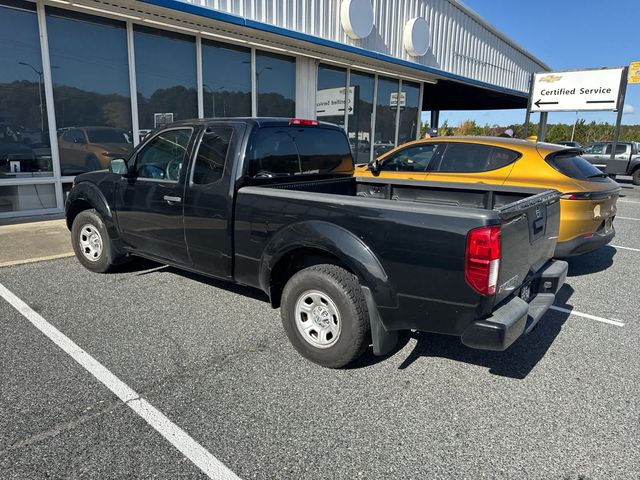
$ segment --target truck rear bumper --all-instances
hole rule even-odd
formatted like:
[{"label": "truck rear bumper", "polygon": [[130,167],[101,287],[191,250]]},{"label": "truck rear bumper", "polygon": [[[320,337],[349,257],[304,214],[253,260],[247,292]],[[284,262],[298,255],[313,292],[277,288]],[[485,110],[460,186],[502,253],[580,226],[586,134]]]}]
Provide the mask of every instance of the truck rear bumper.
[{"label": "truck rear bumper", "polygon": [[511,299],[494,311],[490,317],[473,322],[463,333],[461,337],[462,343],[470,348],[501,351],[506,349],[519,337],[531,331],[553,303],[557,292],[562,286],[566,278],[568,267],[567,262],[557,260],[548,262],[545,266],[534,275],[529,284],[532,296],[528,303],[518,296],[522,288],[510,298]]}]

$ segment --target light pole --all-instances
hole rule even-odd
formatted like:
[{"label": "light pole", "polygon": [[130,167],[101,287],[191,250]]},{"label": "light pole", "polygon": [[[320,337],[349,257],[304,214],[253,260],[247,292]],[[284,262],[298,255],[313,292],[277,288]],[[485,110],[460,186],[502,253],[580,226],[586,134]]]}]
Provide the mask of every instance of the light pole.
[{"label": "light pole", "polygon": [[[259,89],[259,84],[260,76],[267,70],[272,70],[272,67],[263,67],[261,70],[256,72],[256,88]],[[258,94],[258,92],[256,92],[256,97]]]},{"label": "light pole", "polygon": [[[267,67],[263,67],[260,71],[256,72],[256,80],[258,83],[261,74],[266,70],[273,70],[273,68],[271,67],[265,66]],[[241,63],[246,64],[251,64],[251,62],[249,61],[244,61]]]},{"label": "light pole", "polygon": [[212,117],[214,118],[216,117],[215,110],[215,94],[214,92],[222,90],[225,87],[220,87],[214,90],[209,86],[207,84],[203,84],[203,88],[204,88],[208,89],[212,97]]},{"label": "light pole", "polygon": [[41,132],[44,132],[44,110],[42,94],[42,88],[43,72],[38,70],[32,65],[28,63],[24,62],[17,62],[21,65],[29,67],[38,75],[38,83],[39,101],[39,105],[41,121]]},{"label": "light pole", "polygon": [[[18,64],[31,68],[38,76],[38,82],[39,104],[41,120],[41,132],[44,132],[44,105],[42,92],[43,80],[43,72],[35,68],[32,64],[25,62],[18,62]],[[57,66],[51,66],[51,70],[52,69],[60,68]]]},{"label": "light pole", "polygon": [[257,81],[259,81],[260,75],[266,70],[272,70],[272,67],[263,67],[260,71],[256,73]]}]

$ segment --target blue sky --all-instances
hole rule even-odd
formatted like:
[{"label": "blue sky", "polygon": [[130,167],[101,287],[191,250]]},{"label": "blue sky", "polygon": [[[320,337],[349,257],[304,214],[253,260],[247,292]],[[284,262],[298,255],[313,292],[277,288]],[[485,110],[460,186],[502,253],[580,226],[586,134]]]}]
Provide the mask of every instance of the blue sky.
[{"label": "blue sky", "polygon": [[[534,3],[517,0],[464,0],[464,3],[513,40],[545,62],[552,70],[559,70],[628,65],[632,61],[640,61],[640,0],[612,0],[605,2],[590,0],[538,0]],[[461,120],[472,119],[482,124],[486,123],[503,125],[524,122],[525,110],[497,110],[470,112],[441,112],[440,121],[448,120],[449,125],[457,125]],[[623,115],[623,124],[640,124],[640,85],[629,85],[625,102],[635,112]],[[578,116],[587,120],[615,122],[616,114],[612,112],[581,112]],[[552,123],[574,123],[577,113],[550,113],[548,121]],[[538,115],[532,115],[532,121],[538,121]]]}]

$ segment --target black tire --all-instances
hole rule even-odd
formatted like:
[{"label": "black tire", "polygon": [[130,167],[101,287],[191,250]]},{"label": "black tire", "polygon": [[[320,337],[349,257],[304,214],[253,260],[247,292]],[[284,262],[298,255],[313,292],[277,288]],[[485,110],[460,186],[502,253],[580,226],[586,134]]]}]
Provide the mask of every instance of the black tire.
[{"label": "black tire", "polygon": [[85,159],[85,166],[87,170],[88,171],[92,171],[99,170],[103,169],[98,159],[95,155],[88,155]]},{"label": "black tire", "polygon": [[[309,360],[325,367],[334,368],[344,367],[361,356],[370,344],[370,324],[365,299],[356,276],[336,265],[322,264],[306,268],[293,275],[286,284],[282,295],[281,310],[282,323],[288,338],[299,353]],[[320,349],[304,338],[296,322],[296,306],[308,291],[317,291],[327,296],[333,303],[339,313],[340,331],[333,345]]]},{"label": "black tire", "polygon": [[[102,219],[95,209],[81,211],[74,219],[71,232],[71,238],[72,244],[76,257],[84,267],[94,272],[101,273],[105,273],[111,270],[117,265],[122,264],[127,258],[123,255],[118,253],[110,237]],[[87,256],[94,256],[83,246],[82,241],[87,238],[85,227],[91,232],[96,232],[99,236],[101,244],[100,254],[91,259]]]},{"label": "black tire", "polygon": [[639,186],[640,184],[640,168],[636,168],[636,169],[632,174],[632,181],[634,185]]}]

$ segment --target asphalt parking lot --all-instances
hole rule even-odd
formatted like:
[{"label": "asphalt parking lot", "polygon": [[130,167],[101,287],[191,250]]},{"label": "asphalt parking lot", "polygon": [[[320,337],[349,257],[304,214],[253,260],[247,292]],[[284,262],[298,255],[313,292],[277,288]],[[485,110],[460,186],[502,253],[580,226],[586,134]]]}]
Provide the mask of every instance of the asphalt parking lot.
[{"label": "asphalt parking lot", "polygon": [[[458,339],[423,333],[407,333],[395,353],[381,359],[368,354],[348,370],[327,370],[303,360],[287,342],[278,314],[256,293],[146,262],[110,276],[92,274],[72,258],[0,268],[0,283],[27,304],[35,315],[0,300],[0,478],[207,478],[194,461],[203,452],[241,478],[452,478],[628,479],[640,477],[640,313],[640,188],[621,178],[625,196],[619,202],[614,245],[570,261],[570,273],[553,310],[546,315],[537,329],[503,353],[468,350]],[[39,315],[137,394],[135,400],[124,402],[29,321]],[[140,396],[167,418],[159,422],[170,430],[154,428],[133,406]]]}]

